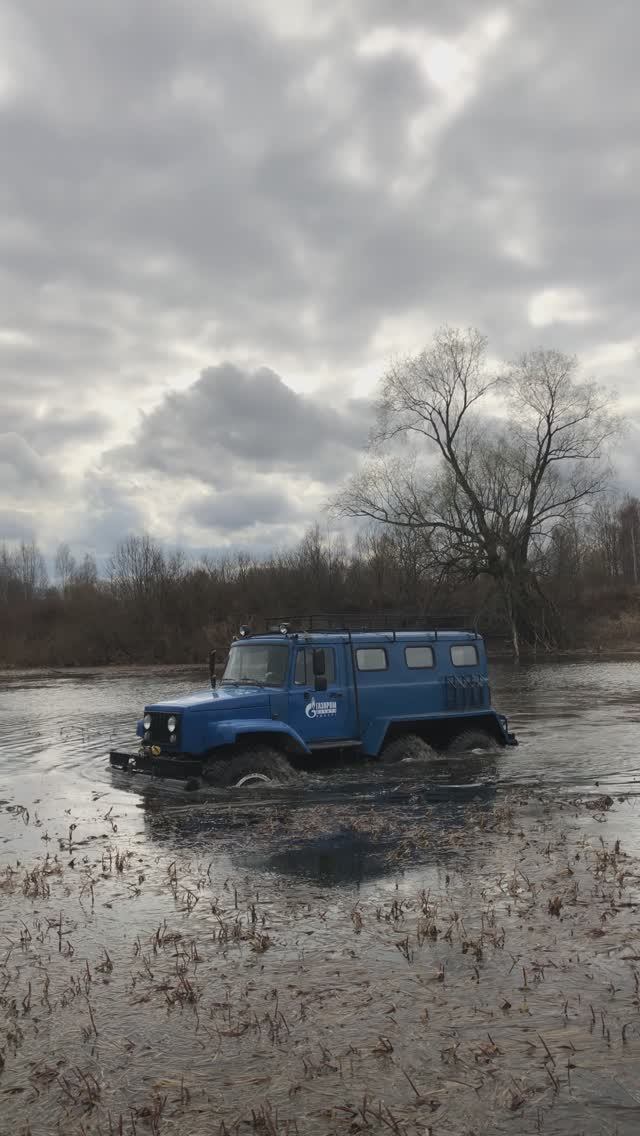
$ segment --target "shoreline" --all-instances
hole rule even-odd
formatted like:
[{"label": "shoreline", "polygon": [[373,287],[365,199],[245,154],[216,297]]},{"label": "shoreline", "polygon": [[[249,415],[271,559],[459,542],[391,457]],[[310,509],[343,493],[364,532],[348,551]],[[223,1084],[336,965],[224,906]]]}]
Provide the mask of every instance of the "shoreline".
[{"label": "shoreline", "polygon": [[[147,662],[121,662],[90,665],[73,663],[44,666],[39,664],[27,665],[0,664],[0,678],[24,675],[57,675],[61,677],[71,674],[119,673],[124,674],[146,671],[163,672],[182,671],[187,672],[202,668],[208,674],[208,662],[205,658],[201,661],[161,663]],[[556,649],[552,651],[522,651],[519,664],[550,663],[565,661],[596,661],[611,662],[631,660],[640,660],[640,643],[625,647],[592,647]],[[490,640],[486,640],[488,662],[512,662],[515,666],[519,665],[509,650],[492,647]]]}]

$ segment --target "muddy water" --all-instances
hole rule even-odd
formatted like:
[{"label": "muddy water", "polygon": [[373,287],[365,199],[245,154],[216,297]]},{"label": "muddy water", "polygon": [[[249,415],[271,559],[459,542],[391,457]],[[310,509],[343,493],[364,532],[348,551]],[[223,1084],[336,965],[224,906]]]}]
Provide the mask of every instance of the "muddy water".
[{"label": "muddy water", "polygon": [[[541,663],[517,668],[503,662],[492,667],[493,703],[507,715],[520,740],[519,748],[505,751],[488,771],[478,765],[465,772],[466,787],[455,786],[456,776],[445,765],[426,769],[407,762],[393,768],[351,764],[306,776],[298,789],[250,795],[253,806],[270,808],[283,797],[289,807],[304,810],[311,804],[345,803],[382,808],[402,795],[418,804],[439,799],[450,812],[471,793],[476,771],[478,782],[496,780],[498,793],[515,788],[543,788],[566,799],[577,793],[596,792],[628,795],[627,819],[635,814],[635,797],[640,788],[640,662],[602,662]],[[193,819],[195,807],[206,800],[209,816],[216,814],[220,824],[233,823],[233,812],[247,800],[246,795],[210,792],[206,797],[186,795],[183,785],[124,775],[110,769],[105,756],[110,748],[135,748],[133,728],[143,703],[206,687],[205,670],[156,668],[152,670],[0,674],[0,800],[9,805],[24,805],[44,823],[70,808],[76,814],[99,799],[106,809],[117,806],[123,822],[135,828],[142,813],[150,838],[171,827],[183,850],[204,835]],[[0,859],[35,845],[32,827],[17,824],[0,812]],[[349,874],[346,864],[337,870]],[[633,827],[626,834],[635,838]]]},{"label": "muddy water", "polygon": [[640,1128],[640,752],[640,663],[600,662],[493,667],[494,702],[510,719],[522,745],[501,755],[497,767],[449,771],[405,763],[390,768],[352,766],[316,773],[286,791],[187,794],[182,786],[116,773],[105,763],[108,748],[132,744],[131,727],[143,703],[206,685],[206,674],[193,670],[0,676],[0,1136],[6,1133],[340,1133],[636,1133]]}]

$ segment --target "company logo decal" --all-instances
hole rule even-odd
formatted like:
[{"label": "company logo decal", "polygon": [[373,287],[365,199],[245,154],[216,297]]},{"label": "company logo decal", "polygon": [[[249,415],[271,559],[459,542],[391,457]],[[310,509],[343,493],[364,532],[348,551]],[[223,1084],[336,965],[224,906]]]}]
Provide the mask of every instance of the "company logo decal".
[{"label": "company logo decal", "polygon": [[318,717],[325,717],[336,716],[337,712],[337,701],[325,701],[319,702],[313,697],[305,709],[305,714],[310,719],[314,719]]}]

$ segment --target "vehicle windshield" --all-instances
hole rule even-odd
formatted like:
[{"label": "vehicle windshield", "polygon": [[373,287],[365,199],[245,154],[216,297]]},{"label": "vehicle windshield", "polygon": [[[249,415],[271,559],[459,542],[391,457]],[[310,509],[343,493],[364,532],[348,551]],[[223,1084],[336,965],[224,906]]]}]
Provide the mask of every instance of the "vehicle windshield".
[{"label": "vehicle windshield", "polygon": [[225,670],[221,680],[222,684],[245,684],[265,686],[283,686],[287,673],[289,650],[288,645],[282,644],[257,643],[231,646]]}]

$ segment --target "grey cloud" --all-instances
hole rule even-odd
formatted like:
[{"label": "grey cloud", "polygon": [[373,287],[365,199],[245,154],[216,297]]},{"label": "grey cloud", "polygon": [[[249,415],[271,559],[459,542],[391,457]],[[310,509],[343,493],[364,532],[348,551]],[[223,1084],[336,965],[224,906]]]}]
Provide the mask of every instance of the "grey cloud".
[{"label": "grey cloud", "polygon": [[[38,229],[55,226],[57,239],[32,241],[33,273],[56,278],[64,238],[64,263],[76,278],[107,289],[107,308],[117,295],[137,294],[137,319],[155,319],[161,335],[168,307],[182,306],[202,318],[207,307],[221,325],[220,337],[309,353],[358,354],[384,315],[420,305],[447,307],[447,318],[457,319],[456,305],[490,311],[517,290],[522,328],[526,292],[549,274],[544,264],[536,274],[504,261],[497,248],[502,174],[518,170],[525,198],[543,182],[551,188],[547,200],[532,195],[548,217],[565,208],[575,215],[575,193],[583,188],[581,165],[604,141],[576,118],[594,73],[580,62],[591,59],[607,14],[592,21],[573,2],[560,12],[544,3],[512,6],[513,32],[482,84],[435,151],[409,156],[406,131],[412,115],[432,102],[433,92],[419,75],[416,60],[397,50],[371,58],[358,56],[355,46],[374,26],[459,33],[492,5],[438,4],[359,5],[348,22],[334,5],[335,24],[321,38],[286,42],[269,33],[269,23],[191,4],[141,5],[120,19],[122,0],[98,14],[69,1],[60,10],[42,2],[29,5],[30,25],[56,95],[49,110],[29,97],[3,115],[3,151],[15,154],[9,200]],[[309,94],[304,82],[313,64],[328,57],[345,92],[343,113],[327,113],[325,91]],[[412,201],[395,202],[389,186],[399,174],[420,172],[428,162],[436,175]],[[342,147],[359,146],[373,165],[374,179],[361,183],[335,162]],[[311,334],[296,317],[304,302],[317,307],[320,327]],[[593,207],[602,218],[610,200],[611,186],[600,177]],[[166,258],[168,270],[144,280],[143,261]],[[608,71],[606,55],[602,72],[614,107],[622,84]],[[567,72],[560,115],[554,91],[560,60]],[[28,271],[29,249],[16,247],[13,268]],[[498,214],[487,224],[477,208],[484,201],[495,204]],[[63,350],[77,360],[79,347],[68,338]],[[561,131],[562,114],[571,131],[569,146]],[[569,258],[589,242],[572,241]],[[554,134],[563,147],[554,163]],[[629,129],[626,115],[612,130]],[[571,40],[571,66],[562,53]],[[584,227],[594,228],[587,204]],[[576,223],[557,227],[570,235]],[[581,28],[576,60],[575,27]]]},{"label": "grey cloud", "polygon": [[617,444],[615,454],[615,467],[616,477],[615,488],[621,493],[631,493],[640,496],[640,428],[634,423],[629,423],[624,436]]},{"label": "grey cloud", "polygon": [[[492,350],[507,357],[541,344],[585,354],[609,342],[637,339],[638,262],[636,252],[638,157],[635,120],[640,84],[635,55],[640,12],[633,0],[620,0],[615,17],[594,0],[515,0],[504,8],[508,30],[475,71],[466,97],[422,145],[408,139],[416,115],[441,113],[446,101],[413,49],[420,35],[449,36],[474,55],[481,20],[499,11],[490,0],[354,0],[309,7],[309,24],[286,29],[277,0],[231,5],[175,0],[88,5],[76,0],[7,0],[16,21],[16,83],[0,112],[0,150],[6,156],[0,192],[0,360],[5,429],[24,442],[3,465],[4,485],[39,487],[57,446],[92,441],[95,469],[76,491],[87,494],[85,523],[96,541],[118,536],[144,516],[143,491],[128,479],[140,475],[197,480],[222,492],[271,493],[267,479],[280,477],[289,500],[301,500],[311,478],[329,485],[350,469],[366,433],[368,408],[344,395],[325,401],[289,392],[273,372],[212,367],[189,391],[166,398],[128,446],[98,459],[110,414],[132,420],[174,375],[197,370],[205,359],[266,359],[285,376],[365,373],[373,380],[383,362],[377,337],[389,317],[427,337],[437,323],[477,324],[489,334]],[[583,323],[530,326],[528,306],[535,293],[564,287],[582,292],[591,314]],[[611,376],[623,390],[633,390],[637,367],[633,363]],[[168,517],[178,492],[161,503]]]},{"label": "grey cloud", "polygon": [[35,516],[26,512],[13,509],[0,509],[0,542],[22,540],[29,541],[33,540],[36,532]]},{"label": "grey cloud", "polygon": [[15,407],[9,407],[5,410],[3,426],[13,434],[19,435],[26,445],[41,455],[57,456],[62,448],[99,439],[103,436],[110,422],[105,415],[94,410],[83,413],[70,412],[61,407],[51,407],[38,414],[25,412],[24,403]]},{"label": "grey cloud", "polygon": [[132,491],[134,487],[126,484],[121,484],[102,471],[91,470],[86,476],[80,489],[83,509],[70,532],[63,534],[73,543],[101,554],[112,551],[118,541],[130,534],[139,534],[149,528],[148,519]]},{"label": "grey cloud", "polygon": [[365,24],[407,28],[411,30],[422,29],[427,25],[440,34],[449,34],[460,30],[461,25],[478,12],[480,7],[475,0],[431,0],[426,13],[423,0],[393,0],[392,4],[387,0],[358,0],[357,5],[360,15],[360,20]]},{"label": "grey cloud", "polygon": [[334,395],[325,405],[321,397],[297,394],[267,367],[251,373],[229,363],[206,369],[192,386],[180,393],[169,393],[157,409],[145,416],[134,444],[107,453],[104,460],[111,465],[158,471],[171,476],[189,477],[220,487],[261,474],[304,475],[326,484],[333,483],[351,468],[367,439],[371,410],[369,402]]},{"label": "grey cloud", "polygon": [[[491,237],[509,235],[515,209],[531,219],[532,263],[519,268],[503,263],[501,272],[496,272],[496,249],[487,248],[485,266],[489,287],[506,295],[513,276],[522,296],[553,284],[584,288],[601,318],[572,329],[572,348],[585,349],[604,338],[625,338],[636,333],[637,321],[628,300],[640,286],[640,270],[629,239],[637,212],[636,187],[640,161],[632,118],[640,93],[635,47],[640,19],[634,0],[624,0],[617,8],[615,22],[603,7],[571,0],[560,7],[541,0],[536,4],[521,8],[499,63],[464,114],[460,115],[442,141],[437,188],[470,203],[466,220],[461,209],[462,226]],[[507,331],[496,293],[491,290],[492,322],[498,330],[523,338],[522,316]]]},{"label": "grey cloud", "polygon": [[[367,21],[352,23],[345,43],[339,6],[334,6],[336,21],[323,38],[286,42],[269,33],[269,23],[191,5],[137,6],[135,12],[118,0],[105,12],[90,12],[69,0],[54,12],[43,2],[28,6],[29,25],[51,95],[45,105],[30,93],[7,108],[0,123],[2,149],[14,157],[5,203],[7,220],[18,219],[29,235],[11,242],[4,260],[12,279],[56,282],[62,275],[86,289],[83,306],[97,289],[104,303],[104,339],[97,356],[110,364],[119,317],[144,325],[154,320],[158,334],[167,336],[167,309],[183,308],[184,327],[212,311],[222,325],[221,338],[252,341],[265,350],[285,344],[298,352],[353,351],[372,333],[379,308],[359,319],[357,295],[349,296],[355,313],[340,312],[338,337],[333,296],[339,276],[368,239],[374,247],[386,226],[389,180],[406,166],[406,133],[410,118],[430,96],[413,59],[396,52],[380,58],[359,58],[353,47],[368,29]],[[345,103],[338,112],[327,114],[327,91],[310,92],[304,85],[315,62],[333,60]],[[82,349],[64,319],[61,329],[43,322],[40,335],[76,373]],[[362,185],[335,161],[342,149],[355,146],[373,166],[376,181]],[[322,324],[311,345],[297,315],[308,302],[317,307]],[[40,322],[28,289],[14,309],[17,319]],[[164,261],[167,267],[145,278],[146,260]],[[135,295],[136,303],[125,313],[117,298]],[[388,271],[386,297],[395,296],[397,282]],[[38,357],[24,358],[32,373]]]},{"label": "grey cloud", "polygon": [[17,433],[0,433],[0,490],[16,492],[20,494],[25,491],[40,489],[51,488],[51,484],[57,480],[55,469],[34,450]]},{"label": "grey cloud", "polygon": [[195,502],[191,510],[191,517],[201,527],[236,532],[254,528],[259,525],[282,525],[305,519],[302,509],[282,490],[266,488],[259,488],[251,490],[224,491]]}]

